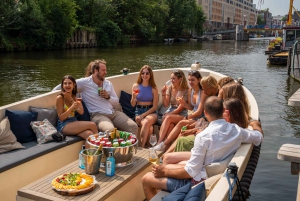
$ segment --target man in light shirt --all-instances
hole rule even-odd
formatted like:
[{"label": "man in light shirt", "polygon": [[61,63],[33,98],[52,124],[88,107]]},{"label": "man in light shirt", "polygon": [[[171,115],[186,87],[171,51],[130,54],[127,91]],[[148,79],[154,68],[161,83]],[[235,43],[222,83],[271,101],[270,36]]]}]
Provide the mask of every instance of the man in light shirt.
[{"label": "man in light shirt", "polygon": [[111,82],[105,79],[107,73],[106,64],[106,60],[95,60],[91,65],[91,73],[92,73],[89,77],[81,78],[76,80],[77,86],[78,91],[82,94],[82,98],[90,114],[91,121],[95,122],[97,126],[100,131],[113,130],[114,126],[120,130],[130,132],[137,134],[138,132],[138,127],[136,123],[125,114],[122,112],[114,110],[113,106],[117,105],[119,103],[119,99],[116,94],[114,90],[113,86]]},{"label": "man in light shirt", "polygon": [[[236,125],[226,122],[223,118],[223,103],[221,99],[212,95],[206,101],[204,105],[204,112],[207,119],[210,123],[208,127],[200,133],[202,135],[197,135],[194,143],[194,147],[191,151],[191,156],[185,165],[181,164],[157,165],[152,167],[152,172],[147,173],[142,179],[142,183],[147,200],[150,200],[157,193],[157,189],[162,189],[171,192],[183,186],[189,182],[198,183],[206,179],[206,174],[204,166],[211,163],[221,161],[234,152],[240,147],[241,143],[252,143],[257,146],[261,143],[263,138],[261,126],[258,121],[254,121],[249,124],[253,127],[253,130],[243,129]],[[204,186],[204,183],[200,184]]]}]

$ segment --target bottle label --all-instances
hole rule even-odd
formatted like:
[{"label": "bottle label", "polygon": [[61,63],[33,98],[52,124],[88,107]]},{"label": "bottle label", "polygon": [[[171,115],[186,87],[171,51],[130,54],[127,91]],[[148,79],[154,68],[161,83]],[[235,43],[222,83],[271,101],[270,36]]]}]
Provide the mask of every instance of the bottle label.
[{"label": "bottle label", "polygon": [[112,171],[111,167],[111,163],[112,162],[108,161],[106,163],[106,173],[107,175],[111,175],[111,169]]}]

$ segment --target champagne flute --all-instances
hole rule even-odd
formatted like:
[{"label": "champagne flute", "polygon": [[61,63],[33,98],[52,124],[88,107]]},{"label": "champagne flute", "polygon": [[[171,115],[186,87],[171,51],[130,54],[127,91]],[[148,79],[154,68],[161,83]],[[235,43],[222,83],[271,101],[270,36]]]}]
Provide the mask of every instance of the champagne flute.
[{"label": "champagne flute", "polygon": [[139,86],[138,85],[134,85],[133,90],[134,93],[138,94],[140,91]]},{"label": "champagne flute", "polygon": [[170,87],[172,84],[171,80],[168,80],[165,84],[165,86]]},{"label": "champagne flute", "polygon": [[176,97],[177,102],[177,106],[179,106],[178,102],[180,101],[178,100],[181,100],[183,96],[183,91],[178,91]]},{"label": "champagne flute", "polygon": [[157,138],[155,134],[151,134],[150,137],[149,142],[152,146],[153,147],[157,142]]}]

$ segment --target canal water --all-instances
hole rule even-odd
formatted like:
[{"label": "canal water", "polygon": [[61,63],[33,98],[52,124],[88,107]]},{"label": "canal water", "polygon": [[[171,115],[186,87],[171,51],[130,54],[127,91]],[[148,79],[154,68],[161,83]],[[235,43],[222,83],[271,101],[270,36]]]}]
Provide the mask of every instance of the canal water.
[{"label": "canal water", "polygon": [[250,188],[251,200],[257,200],[272,201],[277,200],[294,201],[296,197],[298,176],[290,174],[290,162],[277,160],[277,153],[281,145],[285,143],[299,144],[300,130],[300,109],[288,106],[288,98],[300,87],[299,83],[288,77],[286,67],[282,66],[267,66],[267,57],[264,53],[269,41],[265,39],[253,40],[243,42],[229,41],[208,41],[192,43],[154,44],[134,45],[110,48],[88,49],[77,49],[56,51],[0,53],[0,106],[38,95],[49,91],[60,82],[62,77],[67,74],[73,75],[76,79],[84,76],[84,70],[89,62],[96,59],[103,58],[107,61],[108,76],[119,74],[121,69],[126,68],[136,71],[146,63],[155,69],[183,67],[188,67],[195,61],[199,61],[203,67],[235,78],[242,77],[245,85],[253,94],[257,100],[260,112],[260,116],[265,136],[258,165]]}]

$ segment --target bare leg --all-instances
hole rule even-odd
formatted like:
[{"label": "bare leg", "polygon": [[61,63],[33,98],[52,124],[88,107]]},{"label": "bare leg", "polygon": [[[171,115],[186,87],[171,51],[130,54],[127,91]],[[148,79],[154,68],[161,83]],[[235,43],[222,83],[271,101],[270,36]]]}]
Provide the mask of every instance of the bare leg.
[{"label": "bare leg", "polygon": [[157,115],[155,114],[149,114],[151,115],[147,115],[141,122],[141,129],[140,133],[141,139],[141,147],[145,147],[145,145],[148,139],[150,132],[149,134],[150,128],[151,126],[152,128],[152,126],[157,120]]},{"label": "bare leg", "polygon": [[165,155],[163,159],[163,165],[172,164],[176,164],[183,161],[189,160],[191,156],[191,152],[172,152],[174,153],[169,153],[165,154]]},{"label": "bare leg", "polygon": [[62,131],[64,133],[67,135],[78,135],[83,138],[86,139],[89,135],[97,133],[98,131],[96,124],[94,122],[84,121],[74,121],[76,122],[71,122],[66,125],[65,126]]},{"label": "bare leg", "polygon": [[157,189],[160,189],[167,190],[167,178],[156,178],[153,174],[152,172],[148,172],[148,173],[144,175],[142,179],[142,183],[144,191],[145,196],[148,201],[152,199],[157,193]]},{"label": "bare leg", "polygon": [[183,116],[179,115],[175,114],[177,115],[170,114],[166,116],[164,120],[160,129],[159,135],[159,139],[157,144],[161,143],[164,139],[168,131],[171,124],[176,124],[183,119]]},{"label": "bare leg", "polygon": [[165,152],[163,155],[165,155],[165,154],[174,152],[177,142],[178,137]]},{"label": "bare leg", "polygon": [[181,120],[174,128],[168,136],[166,140],[164,142],[165,145],[167,146],[172,143],[172,141],[176,139],[179,135],[181,131],[181,128],[186,125],[195,120]]}]

